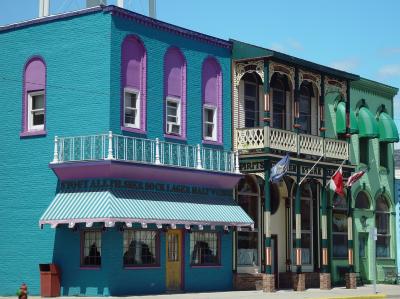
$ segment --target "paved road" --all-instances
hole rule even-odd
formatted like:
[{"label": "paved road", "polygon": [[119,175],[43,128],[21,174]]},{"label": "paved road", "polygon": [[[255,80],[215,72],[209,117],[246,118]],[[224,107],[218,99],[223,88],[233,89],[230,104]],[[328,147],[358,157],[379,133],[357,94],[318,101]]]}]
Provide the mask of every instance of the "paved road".
[{"label": "paved road", "polygon": [[[227,292],[205,293],[194,293],[172,294],[137,296],[121,297],[125,299],[203,299],[266,299],[283,298],[287,299],[306,298],[325,298],[330,297],[346,298],[349,296],[358,296],[363,295],[365,296],[373,294],[373,289],[371,285],[367,285],[354,290],[348,290],[343,287],[335,288],[328,291],[324,291],[317,289],[309,289],[303,292],[296,292],[289,290],[280,290],[274,293],[264,293],[261,291],[237,291]],[[387,298],[400,298],[400,285],[378,285],[378,294],[383,294],[387,295]],[[58,297],[61,299],[82,299],[82,297]],[[15,299],[15,297],[0,297],[0,299]],[[38,299],[41,297],[33,296],[29,296],[29,299]],[[99,299],[101,297],[85,297],[85,299],[95,298]],[[109,297],[107,298],[111,299],[114,297]]]}]

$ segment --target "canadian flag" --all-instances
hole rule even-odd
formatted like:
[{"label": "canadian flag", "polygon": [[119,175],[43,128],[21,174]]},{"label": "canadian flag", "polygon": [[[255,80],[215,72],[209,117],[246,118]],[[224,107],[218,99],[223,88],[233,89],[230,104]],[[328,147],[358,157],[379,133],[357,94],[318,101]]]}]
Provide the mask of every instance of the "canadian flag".
[{"label": "canadian flag", "polygon": [[335,173],[332,177],[330,183],[330,189],[334,191],[336,193],[341,197],[344,197],[343,181],[342,172],[342,168],[340,167]]}]

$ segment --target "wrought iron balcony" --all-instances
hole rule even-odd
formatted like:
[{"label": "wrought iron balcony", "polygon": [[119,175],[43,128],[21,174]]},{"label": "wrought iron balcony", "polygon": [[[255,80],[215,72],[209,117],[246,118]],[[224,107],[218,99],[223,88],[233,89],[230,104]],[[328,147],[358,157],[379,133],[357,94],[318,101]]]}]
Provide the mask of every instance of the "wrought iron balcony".
[{"label": "wrought iron balcony", "polygon": [[304,134],[298,134],[294,132],[273,128],[267,126],[264,127],[236,129],[236,149],[240,151],[248,150],[248,151],[267,148],[274,150],[278,150],[301,154],[320,156],[328,158],[343,160],[348,160],[349,154],[348,143],[345,141]]},{"label": "wrought iron balcony", "polygon": [[227,151],[208,148],[197,145],[190,145],[160,141],[158,138],[154,139],[149,139],[118,135],[111,132],[107,134],[102,134],[86,136],[68,137],[55,137],[54,150],[54,157],[51,164],[56,164],[69,162],[92,161],[111,160],[149,164],[182,168],[203,170],[228,173],[239,173],[238,157],[231,151]]}]

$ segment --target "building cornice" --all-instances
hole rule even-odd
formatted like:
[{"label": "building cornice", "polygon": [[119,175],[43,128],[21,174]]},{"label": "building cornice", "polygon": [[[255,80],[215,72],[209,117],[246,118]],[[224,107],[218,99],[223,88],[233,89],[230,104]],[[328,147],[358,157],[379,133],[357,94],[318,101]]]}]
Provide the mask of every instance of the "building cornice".
[{"label": "building cornice", "polygon": [[365,90],[371,93],[380,95],[386,97],[393,98],[398,92],[398,88],[387,85],[386,85],[382,83],[367,79],[363,78],[359,78],[361,79],[356,81],[351,82],[351,88],[354,88],[360,90]]}]

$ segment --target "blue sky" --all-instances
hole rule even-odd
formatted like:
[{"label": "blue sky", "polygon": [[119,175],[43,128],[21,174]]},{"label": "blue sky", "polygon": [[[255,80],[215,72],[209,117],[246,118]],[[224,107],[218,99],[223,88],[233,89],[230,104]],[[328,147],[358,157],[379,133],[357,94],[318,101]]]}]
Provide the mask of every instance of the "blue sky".
[{"label": "blue sky", "polygon": [[[225,39],[232,38],[277,50],[298,57],[358,74],[366,78],[382,82],[391,86],[400,87],[400,0],[337,0],[333,1],[323,0],[282,0],[278,1],[258,0],[246,1],[238,0],[157,0],[157,18],[164,21]],[[0,11],[0,25],[36,18],[38,11],[38,0],[1,0],[2,4]],[[84,0],[51,0],[51,13],[80,9],[84,6]],[[125,0],[128,9],[147,14],[147,0]],[[395,119],[400,126],[400,96],[398,94],[395,102]],[[108,0],[108,4],[115,4],[116,0]]]}]

